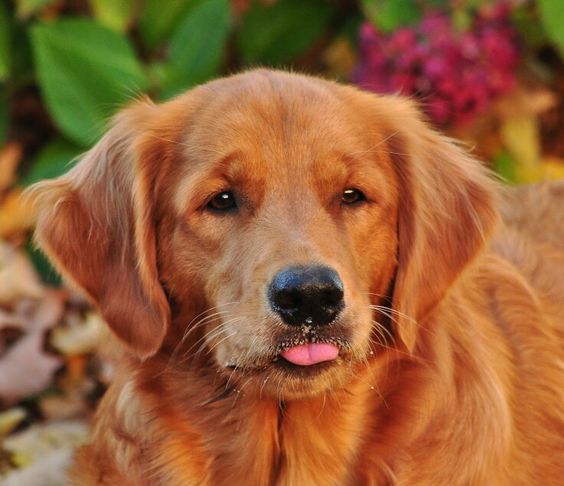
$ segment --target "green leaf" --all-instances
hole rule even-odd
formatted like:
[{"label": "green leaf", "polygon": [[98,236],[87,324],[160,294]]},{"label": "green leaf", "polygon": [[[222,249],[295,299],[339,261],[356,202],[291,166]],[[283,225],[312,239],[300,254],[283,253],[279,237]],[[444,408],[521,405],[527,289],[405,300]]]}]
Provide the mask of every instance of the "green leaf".
[{"label": "green leaf", "polygon": [[6,140],[8,128],[9,116],[9,102],[5,90],[1,90],[0,93],[0,145],[4,143]]},{"label": "green leaf", "polygon": [[163,82],[160,93],[163,98],[167,98],[190,86],[203,82],[218,74],[222,63],[231,20],[228,0],[206,0],[190,11],[178,27],[171,40],[169,48],[169,61],[162,66]]},{"label": "green leaf", "polygon": [[538,0],[538,6],[542,23],[545,31],[548,36],[557,46],[560,51],[561,56],[564,57],[564,6],[561,0]]},{"label": "green leaf", "polygon": [[493,159],[492,163],[492,167],[495,172],[502,177],[503,180],[508,183],[518,183],[518,177],[516,168],[518,164],[511,156],[508,152],[501,152]]},{"label": "green leaf", "polygon": [[45,256],[35,245],[31,239],[27,243],[25,247],[32,263],[39,274],[43,282],[48,285],[58,287],[63,283],[60,275]]},{"label": "green leaf", "polygon": [[148,47],[153,48],[167,40],[188,12],[202,0],[146,0],[144,6],[139,23],[139,27],[142,39]]},{"label": "green leaf", "polygon": [[11,37],[10,20],[5,4],[0,2],[0,82],[5,81],[8,77],[10,71],[11,59]]},{"label": "green leaf", "polygon": [[56,139],[52,141],[41,150],[32,166],[19,183],[25,187],[41,180],[57,177],[68,171],[77,157],[83,152],[83,149],[63,139]]},{"label": "green leaf", "polygon": [[335,8],[328,2],[321,0],[280,0],[271,6],[255,2],[243,18],[238,34],[237,43],[239,51],[244,62],[248,64],[261,64],[278,65],[288,63],[311,47],[315,41],[319,39],[331,20]]},{"label": "green leaf", "polygon": [[362,7],[370,21],[380,29],[385,32],[390,32],[402,26],[411,25],[417,23],[421,18],[421,12],[417,4],[417,0],[361,0]]},{"label": "green leaf", "polygon": [[90,0],[90,4],[95,18],[103,25],[117,32],[125,32],[129,26],[133,14],[134,0]]},{"label": "green leaf", "polygon": [[32,43],[39,82],[45,102],[58,127],[69,139],[82,146],[88,146],[102,134],[108,119],[122,104],[147,88],[149,83],[134,52],[132,47],[126,38],[90,20],[82,19],[65,19],[50,23],[36,24],[31,30]]}]

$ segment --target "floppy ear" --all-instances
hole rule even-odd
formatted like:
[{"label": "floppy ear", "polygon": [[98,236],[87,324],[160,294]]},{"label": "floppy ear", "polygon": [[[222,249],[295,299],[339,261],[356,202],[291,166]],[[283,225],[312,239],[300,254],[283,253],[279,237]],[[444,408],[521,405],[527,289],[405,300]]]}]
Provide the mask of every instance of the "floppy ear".
[{"label": "floppy ear", "polygon": [[155,118],[157,107],[148,102],[139,102],[118,115],[109,132],[65,175],[55,180],[38,183],[30,189],[30,194],[39,207],[36,241],[65,277],[76,283],[96,305],[114,333],[141,358],[149,357],[159,349],[165,336],[170,318],[169,305],[158,279],[156,256],[156,234],[153,196],[159,161],[155,155],[143,153],[143,136],[150,121]]},{"label": "floppy ear", "polygon": [[393,294],[392,305],[399,312],[398,335],[408,350],[413,352],[417,335],[417,328],[435,307],[462,272],[484,247],[497,220],[494,182],[488,175],[486,169],[451,140],[435,132],[422,121],[418,112],[409,102],[392,99],[393,119],[392,135],[389,140],[391,156],[399,179],[400,193],[398,224],[399,243],[398,256],[398,267]]}]

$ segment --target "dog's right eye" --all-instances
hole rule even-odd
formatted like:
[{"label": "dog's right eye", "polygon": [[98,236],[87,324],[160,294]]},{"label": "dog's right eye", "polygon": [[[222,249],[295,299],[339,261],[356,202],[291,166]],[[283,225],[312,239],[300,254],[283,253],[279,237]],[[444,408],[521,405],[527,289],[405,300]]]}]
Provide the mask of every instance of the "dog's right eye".
[{"label": "dog's right eye", "polygon": [[222,212],[226,212],[235,209],[237,206],[234,194],[230,191],[224,191],[217,194],[212,197],[207,204],[205,208],[215,211]]}]

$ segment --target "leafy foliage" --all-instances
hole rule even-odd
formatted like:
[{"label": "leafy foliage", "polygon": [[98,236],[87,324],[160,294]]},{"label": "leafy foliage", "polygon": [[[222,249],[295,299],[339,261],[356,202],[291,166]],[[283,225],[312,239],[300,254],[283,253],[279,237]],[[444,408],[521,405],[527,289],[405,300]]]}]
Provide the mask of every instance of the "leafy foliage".
[{"label": "leafy foliage", "polygon": [[170,40],[168,62],[164,66],[164,74],[160,88],[161,97],[167,98],[191,86],[208,80],[218,72],[222,63],[230,26],[229,6],[227,0],[205,0],[189,11],[181,21]]},{"label": "leafy foliage", "polygon": [[4,5],[0,3],[0,82],[5,81],[9,75],[10,67],[11,48],[10,41],[10,24],[7,10]]},{"label": "leafy foliage", "polygon": [[538,0],[538,5],[542,24],[548,36],[560,50],[561,53],[564,57],[564,6],[560,0]]},{"label": "leafy foliage", "polygon": [[366,13],[368,19],[383,32],[391,32],[399,27],[403,26],[416,24],[421,18],[421,13],[417,6],[416,0],[397,0],[393,1],[379,0],[362,0],[362,5]]},{"label": "leafy foliage", "polygon": [[299,0],[287,0],[268,5],[263,5],[256,3],[248,10],[242,20],[241,27],[238,33],[238,46],[244,63],[253,64],[283,65],[290,63],[292,59],[303,54],[324,32],[334,12],[331,4],[323,0],[311,0],[306,2]]},{"label": "leafy foliage", "polygon": [[109,115],[127,99],[148,88],[148,81],[129,41],[124,37],[90,20],[84,19],[63,19],[55,22],[35,24],[31,32],[38,77],[45,101],[57,125],[66,136],[80,145],[88,146],[100,136],[104,129]]}]

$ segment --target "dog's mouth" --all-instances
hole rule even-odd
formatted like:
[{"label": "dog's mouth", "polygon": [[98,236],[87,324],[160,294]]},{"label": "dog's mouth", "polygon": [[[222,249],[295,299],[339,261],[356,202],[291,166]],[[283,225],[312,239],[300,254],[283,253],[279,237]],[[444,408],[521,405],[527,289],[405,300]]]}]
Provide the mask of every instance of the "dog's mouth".
[{"label": "dog's mouth", "polygon": [[364,350],[354,346],[346,329],[327,329],[310,335],[297,334],[294,329],[279,334],[269,348],[263,349],[262,353],[251,356],[244,352],[242,356],[248,358],[243,361],[236,358],[231,362],[222,363],[228,383],[233,384],[247,394],[255,392],[261,397],[268,396],[290,399],[314,395],[325,390],[342,386],[353,376],[357,364],[364,359]]},{"label": "dog's mouth", "polygon": [[245,373],[261,372],[273,368],[297,377],[312,377],[322,372],[345,362],[351,361],[351,345],[347,340],[339,338],[302,338],[286,339],[281,341],[274,347],[273,352],[266,357],[257,360],[253,363],[245,364],[230,363],[226,365],[228,369]]}]

